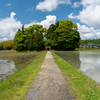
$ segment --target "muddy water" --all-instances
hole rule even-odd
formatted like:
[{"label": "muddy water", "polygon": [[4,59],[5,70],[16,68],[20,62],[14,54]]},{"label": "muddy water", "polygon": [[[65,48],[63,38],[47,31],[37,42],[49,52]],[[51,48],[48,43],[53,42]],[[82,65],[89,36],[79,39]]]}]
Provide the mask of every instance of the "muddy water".
[{"label": "muddy water", "polygon": [[0,81],[4,79],[4,78],[8,76],[8,77],[16,71],[15,65],[14,61],[10,60],[0,60]]},{"label": "muddy water", "polygon": [[55,52],[56,54],[64,59],[73,66],[79,69],[80,70],[90,78],[91,78],[97,82],[99,85],[100,83],[100,52],[81,52],[75,51],[67,52],[69,51],[65,52],[66,51],[62,52]]}]

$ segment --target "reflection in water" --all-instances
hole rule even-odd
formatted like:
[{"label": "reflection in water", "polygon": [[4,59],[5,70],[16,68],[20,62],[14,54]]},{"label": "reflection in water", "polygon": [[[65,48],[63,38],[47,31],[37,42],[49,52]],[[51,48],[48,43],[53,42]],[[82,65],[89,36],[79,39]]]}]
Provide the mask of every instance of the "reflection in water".
[{"label": "reflection in water", "polygon": [[100,53],[98,52],[80,52],[80,59],[81,63],[80,70],[89,77],[96,81],[98,83],[100,83]]},{"label": "reflection in water", "polygon": [[9,60],[0,60],[0,81],[6,77],[9,76],[14,73],[16,69],[15,66],[14,61],[9,61],[11,60],[7,61]]},{"label": "reflection in water", "polygon": [[67,51],[68,52],[63,51],[65,52],[56,52],[54,53],[61,57],[65,60],[70,64],[78,69],[80,68],[80,64],[81,64],[79,57],[79,52]]},{"label": "reflection in water", "polygon": [[79,69],[80,70],[90,78],[91,78],[96,81],[96,82],[100,84],[100,52],[84,52],[72,51],[68,52],[69,51],[65,52],[55,52],[57,55],[61,57],[73,66]]}]

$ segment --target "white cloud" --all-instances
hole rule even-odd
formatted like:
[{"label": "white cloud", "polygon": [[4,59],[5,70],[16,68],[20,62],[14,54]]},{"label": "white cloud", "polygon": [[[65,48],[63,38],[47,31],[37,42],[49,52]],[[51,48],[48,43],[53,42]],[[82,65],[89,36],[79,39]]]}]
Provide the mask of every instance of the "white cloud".
[{"label": "white cloud", "polygon": [[18,27],[19,29],[22,25],[20,21],[16,21],[18,20],[13,17],[17,14],[13,12],[11,12],[10,17],[4,18],[5,19],[0,19],[0,41],[6,40],[9,39],[11,39],[9,40],[13,39],[18,29]]},{"label": "white cloud", "polygon": [[11,6],[10,2],[9,4],[8,2],[7,6]]},{"label": "white cloud", "polygon": [[89,6],[88,6],[84,9],[81,11],[80,10],[80,14],[77,16],[77,20],[78,19],[83,23],[88,25],[89,26],[95,27],[96,28],[100,28],[100,12],[99,14],[100,10],[100,5],[95,5],[97,6],[91,5]]},{"label": "white cloud", "polygon": [[79,11],[79,15],[75,16],[73,16],[73,13],[69,13],[71,14],[67,16],[72,19],[75,18],[80,20],[81,23],[82,21],[82,23],[87,25],[91,27],[100,28],[100,0],[82,0],[80,4],[84,5],[83,6],[83,7],[82,11]]},{"label": "white cloud", "polygon": [[74,8],[76,8],[80,6],[82,4],[78,2],[74,2],[73,7]]},{"label": "white cloud", "polygon": [[1,40],[0,38],[0,42],[3,41],[5,41],[9,39],[7,38],[2,38]]},{"label": "white cloud", "polygon": [[81,5],[82,3],[83,7],[86,7],[90,5],[99,5],[100,4],[100,0],[81,0]]},{"label": "white cloud", "polygon": [[69,0],[45,0],[42,2],[38,2],[40,3],[36,6],[36,10],[47,11],[52,12],[50,11],[56,10],[57,6],[61,4],[71,4],[71,1]]},{"label": "white cloud", "polygon": [[[0,19],[0,42],[3,41],[5,41],[9,39],[10,40],[14,39],[14,37],[19,28],[21,28],[22,25],[20,21],[17,21],[17,19],[13,17],[17,14],[13,12],[11,12],[10,17],[4,18],[5,19]],[[32,23],[26,24],[25,23],[25,27],[29,27],[30,25],[37,24],[43,25],[44,28],[48,28],[50,26],[48,25],[55,24],[56,20],[56,16],[54,15],[49,15],[45,17],[47,18],[46,19],[40,22],[32,21],[30,22]]]},{"label": "white cloud", "polygon": [[93,27],[86,27],[85,25],[81,25],[78,23],[77,22],[78,28],[78,30],[80,34],[82,40],[87,39],[96,39],[100,38],[100,29],[95,30]]},{"label": "white cloud", "polygon": [[42,22],[31,21],[31,23],[25,25],[26,28],[34,24],[44,25],[42,26],[45,28],[50,28],[48,27],[52,24],[55,24],[56,20],[56,16],[54,15],[48,15],[47,17],[46,15],[46,20],[40,21]]},{"label": "white cloud", "polygon": [[71,12],[69,16],[68,14],[68,18],[73,19],[77,18],[75,17],[77,16],[73,16],[73,11],[72,14]]}]

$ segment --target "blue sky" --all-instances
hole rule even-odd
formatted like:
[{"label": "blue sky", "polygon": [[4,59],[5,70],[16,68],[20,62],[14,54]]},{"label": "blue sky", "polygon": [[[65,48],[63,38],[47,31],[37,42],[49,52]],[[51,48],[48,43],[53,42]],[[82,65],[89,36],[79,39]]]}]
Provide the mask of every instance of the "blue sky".
[{"label": "blue sky", "polygon": [[14,37],[19,27],[20,29],[23,23],[24,24],[26,28],[27,27],[34,24],[42,24],[44,28],[45,27],[48,28],[49,26],[49,25],[53,24],[57,21],[62,20],[71,20],[78,25],[78,30],[80,33],[81,39],[96,39],[100,38],[100,0],[2,0],[2,1],[0,4],[0,42],[3,41],[10,40],[14,39]]}]

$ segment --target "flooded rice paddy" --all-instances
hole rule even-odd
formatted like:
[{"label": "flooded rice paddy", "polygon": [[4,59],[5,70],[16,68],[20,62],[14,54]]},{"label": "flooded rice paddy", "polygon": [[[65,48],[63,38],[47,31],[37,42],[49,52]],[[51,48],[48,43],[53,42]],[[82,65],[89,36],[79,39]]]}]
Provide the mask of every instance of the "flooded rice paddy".
[{"label": "flooded rice paddy", "polygon": [[4,79],[6,78],[4,77],[8,77],[13,74],[17,71],[21,69],[29,64],[34,60],[39,57],[42,53],[43,52],[37,52],[23,53],[13,53],[9,52],[11,53],[4,52],[0,52],[0,81]]},{"label": "flooded rice paddy", "polygon": [[0,60],[0,81],[6,77],[11,75],[12,74],[16,71],[16,69],[14,61],[8,60]]},{"label": "flooded rice paddy", "polygon": [[99,85],[100,83],[100,52],[89,52],[75,51],[65,51],[61,52],[61,51],[58,52],[59,51],[55,52],[57,55],[61,57],[73,66],[77,68],[85,74],[90,78],[91,78],[97,82]]}]

